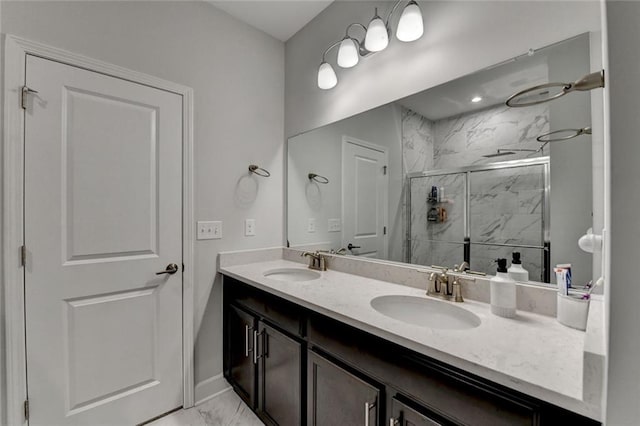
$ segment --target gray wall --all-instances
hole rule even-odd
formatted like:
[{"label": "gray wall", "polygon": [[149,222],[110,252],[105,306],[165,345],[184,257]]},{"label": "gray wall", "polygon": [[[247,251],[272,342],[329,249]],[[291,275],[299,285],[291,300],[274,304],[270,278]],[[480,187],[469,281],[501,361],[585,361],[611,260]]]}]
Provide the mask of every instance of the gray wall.
[{"label": "gray wall", "polygon": [[[153,2],[141,1],[119,2],[61,2],[1,1],[0,6],[2,32],[34,40],[179,83],[194,88],[195,196],[195,220],[223,220],[223,240],[197,241],[195,248],[195,321],[197,340],[195,351],[196,400],[207,396],[225,383],[219,377],[222,372],[221,282],[216,276],[216,254],[221,251],[282,245],[283,232],[284,44],[218,10],[205,2]],[[250,163],[256,163],[268,169],[272,175],[270,179],[242,180]],[[256,237],[243,237],[244,218],[256,218]],[[259,186],[255,197],[238,196],[246,184]]]},{"label": "gray wall", "polygon": [[[326,47],[341,38],[347,25],[353,22],[368,23],[373,14],[373,6],[379,6],[381,14],[389,9],[392,2],[355,1],[351,2],[335,2],[286,43],[285,134],[291,136],[351,116],[470,73],[524,53],[530,48],[537,48],[589,31],[596,31],[600,28],[599,2],[595,1],[576,2],[504,1],[420,1],[425,19],[425,35],[415,43],[401,43],[394,39],[386,50],[361,61],[358,66],[347,70],[337,69],[339,84],[331,91],[321,91],[316,84],[317,68]],[[327,56],[335,64],[335,51]],[[575,18],[578,11],[580,19]]]},{"label": "gray wall", "polygon": [[[389,162],[388,218],[388,260],[404,261],[402,250],[403,238],[403,216],[402,193],[403,183],[401,130],[399,109],[395,105],[390,104],[318,129],[290,138],[288,142],[288,240],[292,246],[306,246],[338,249],[342,244],[342,232],[328,232],[328,219],[342,217],[342,137],[346,136],[362,140],[387,148]],[[326,185],[310,183],[306,177],[310,171],[326,176],[331,182]],[[316,233],[307,233],[307,218],[316,218]]]},{"label": "gray wall", "polygon": [[638,265],[640,261],[640,225],[638,216],[640,211],[640,169],[638,162],[640,158],[640,137],[638,131],[638,119],[640,115],[640,87],[638,80],[640,73],[640,2],[607,1],[608,56],[607,75],[610,129],[610,214],[609,219],[610,256],[610,273],[605,289],[609,302],[609,341],[607,401],[607,425],[616,426],[637,425],[640,417],[640,367],[637,360],[640,355],[640,285],[638,281]]}]

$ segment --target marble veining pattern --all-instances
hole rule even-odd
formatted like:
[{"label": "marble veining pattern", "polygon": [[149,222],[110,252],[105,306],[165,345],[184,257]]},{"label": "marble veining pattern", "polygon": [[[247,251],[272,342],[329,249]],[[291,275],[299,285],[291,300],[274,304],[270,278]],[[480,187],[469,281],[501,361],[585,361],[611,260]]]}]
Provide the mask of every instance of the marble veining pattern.
[{"label": "marble veining pattern", "polygon": [[[599,417],[599,407],[582,402],[583,352],[585,333],[562,326],[551,318],[519,311],[516,319],[507,319],[491,315],[487,305],[467,300],[461,307],[481,317],[482,324],[477,328],[454,332],[408,324],[385,316],[372,308],[369,301],[378,296],[392,294],[425,297],[423,290],[329,270],[321,273],[320,279],[304,282],[288,282],[271,280],[263,276],[263,270],[282,267],[301,267],[296,263],[281,260],[220,268],[220,271],[283,298],[381,337],[488,379],[587,416]],[[385,267],[390,274],[392,268]],[[363,268],[369,264],[363,261]]]},{"label": "marble veining pattern", "polygon": [[263,426],[264,424],[250,409],[233,390],[230,389],[219,394],[210,400],[189,409],[177,411],[148,424],[150,426]]},{"label": "marble veining pattern", "polygon": [[432,169],[434,158],[434,135],[433,122],[409,109],[402,107],[401,111],[402,117],[402,132],[403,164],[405,173],[419,172]]},{"label": "marble veining pattern", "polygon": [[[500,105],[483,110],[443,119],[433,122],[406,108],[402,108],[403,162],[406,173],[489,163],[548,155],[548,149],[537,153],[519,152],[505,157],[485,158],[486,154],[495,153],[497,149],[537,149],[541,146],[534,138],[549,130],[549,105],[543,104],[528,108],[510,108]],[[543,246],[543,220],[544,178],[542,165],[524,167],[477,172],[471,173],[469,198],[470,234],[472,242]],[[461,242],[464,237],[464,180],[459,181],[457,174],[410,179],[411,202],[409,243],[411,257],[409,262],[419,264],[451,264],[451,254],[458,252],[454,246],[431,241]],[[441,205],[448,211],[448,220],[443,223],[427,222],[427,214],[433,206],[425,202],[432,185],[445,188],[446,197],[453,203]],[[473,260],[478,270],[490,272],[494,269],[486,256]],[[541,276],[542,263],[537,261],[530,266],[533,277]]]},{"label": "marble veining pattern", "polygon": [[491,162],[543,156],[547,153],[516,152],[512,155],[494,158],[485,158],[484,155],[495,153],[497,149],[531,149],[536,150],[542,145],[536,141],[536,137],[549,131],[549,107],[547,103],[526,108],[511,108],[501,105],[483,110],[436,121],[434,125],[435,134],[434,141],[434,158],[433,165],[435,169],[458,167],[464,165],[493,163]]}]

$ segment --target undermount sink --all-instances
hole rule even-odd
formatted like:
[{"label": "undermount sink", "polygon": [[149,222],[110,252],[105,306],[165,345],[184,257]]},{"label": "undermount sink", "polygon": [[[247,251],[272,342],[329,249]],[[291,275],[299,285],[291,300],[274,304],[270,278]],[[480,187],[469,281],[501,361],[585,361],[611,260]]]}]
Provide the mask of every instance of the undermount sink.
[{"label": "undermount sink", "polygon": [[477,327],[481,324],[480,318],[471,312],[464,309],[442,301],[413,296],[395,295],[377,297],[371,300],[371,306],[377,311],[384,315],[406,323],[417,325],[428,328],[458,330],[469,329]]},{"label": "undermount sink", "polygon": [[297,268],[279,268],[266,271],[263,275],[268,278],[276,280],[296,282],[309,281],[317,279],[321,276],[319,272],[307,269]]}]

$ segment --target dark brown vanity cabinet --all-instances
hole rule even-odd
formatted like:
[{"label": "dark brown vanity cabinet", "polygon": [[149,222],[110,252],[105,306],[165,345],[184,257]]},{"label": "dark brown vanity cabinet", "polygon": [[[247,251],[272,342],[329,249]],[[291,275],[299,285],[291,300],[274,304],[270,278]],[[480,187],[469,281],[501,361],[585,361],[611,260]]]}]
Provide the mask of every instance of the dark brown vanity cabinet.
[{"label": "dark brown vanity cabinet", "polygon": [[238,394],[258,415],[266,424],[286,426],[296,426],[302,424],[302,377],[303,345],[300,341],[271,325],[258,313],[249,311],[245,306],[234,304],[225,304],[225,328],[224,369],[226,378]]},{"label": "dark brown vanity cabinet", "polygon": [[307,373],[308,381],[308,419],[307,424],[311,426],[355,425],[373,426],[380,425],[380,406],[384,403],[382,387],[367,381],[366,377],[358,376],[310,350],[308,354],[308,369]]},{"label": "dark brown vanity cabinet", "polygon": [[229,304],[226,308],[226,337],[228,340],[225,350],[227,380],[231,383],[238,394],[251,408],[256,409],[256,394],[257,363],[254,359],[254,346],[257,339],[257,321],[254,316],[241,309]]},{"label": "dark brown vanity cabinet", "polygon": [[436,426],[542,426],[547,425],[596,426],[598,422],[484,379],[333,319],[329,318],[229,277],[224,277],[224,374],[236,391],[267,425],[351,426]]},{"label": "dark brown vanity cabinet", "polygon": [[301,370],[302,360],[302,344],[274,328],[261,322],[259,326],[259,332],[261,344],[259,366],[259,401],[258,408],[263,417],[278,425],[299,425],[301,421],[302,374]]}]

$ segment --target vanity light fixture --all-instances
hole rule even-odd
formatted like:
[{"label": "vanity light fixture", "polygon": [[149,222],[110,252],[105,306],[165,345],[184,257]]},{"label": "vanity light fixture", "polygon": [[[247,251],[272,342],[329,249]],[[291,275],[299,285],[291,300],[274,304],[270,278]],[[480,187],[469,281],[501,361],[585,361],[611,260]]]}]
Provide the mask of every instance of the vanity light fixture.
[{"label": "vanity light fixture", "polygon": [[364,45],[366,49],[372,52],[378,52],[383,50],[389,45],[389,35],[387,26],[377,13],[377,9],[376,7],[374,16],[370,22],[366,32]]},{"label": "vanity light fixture", "polygon": [[[337,57],[337,65],[342,68],[352,68],[358,64],[360,57],[366,57],[373,53],[384,50],[389,44],[391,32],[390,21],[399,6],[404,0],[398,0],[391,9],[385,21],[379,16],[376,8],[372,19],[367,27],[358,23],[353,23],[348,26],[344,38],[328,47],[323,54],[321,63],[318,69],[317,83],[319,88],[325,90],[331,89],[337,85],[338,80],[334,69],[326,60],[326,56],[331,49],[339,46]],[[406,42],[414,41],[420,38],[424,32],[423,18],[421,10],[415,0],[410,0],[404,8],[400,17],[396,31],[396,38],[401,41]],[[352,27],[358,27],[365,33],[362,41],[350,35],[349,32]]]},{"label": "vanity light fixture", "polygon": [[318,71],[317,82],[319,88],[326,90],[330,89],[336,86],[337,82],[337,77],[335,72],[332,66],[323,59],[323,61],[320,66]]}]

